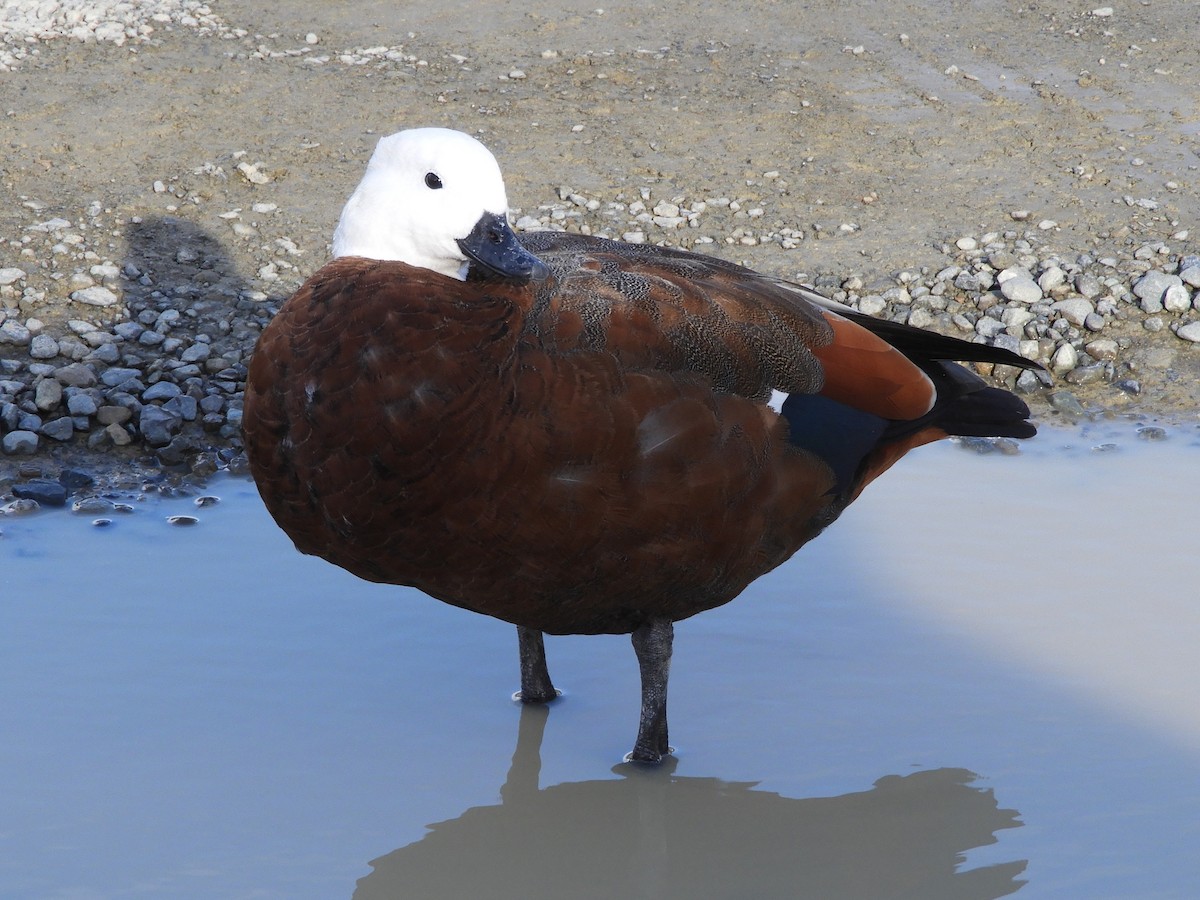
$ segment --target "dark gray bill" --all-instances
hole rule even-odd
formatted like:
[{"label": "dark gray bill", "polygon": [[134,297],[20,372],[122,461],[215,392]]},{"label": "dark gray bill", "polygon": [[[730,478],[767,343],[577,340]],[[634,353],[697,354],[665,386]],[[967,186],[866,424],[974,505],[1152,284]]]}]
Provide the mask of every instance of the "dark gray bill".
[{"label": "dark gray bill", "polygon": [[544,280],[549,274],[548,267],[523,247],[510,227],[505,216],[500,214],[485,213],[478,221],[469,235],[457,241],[460,248],[485,277],[495,277],[522,282]]}]

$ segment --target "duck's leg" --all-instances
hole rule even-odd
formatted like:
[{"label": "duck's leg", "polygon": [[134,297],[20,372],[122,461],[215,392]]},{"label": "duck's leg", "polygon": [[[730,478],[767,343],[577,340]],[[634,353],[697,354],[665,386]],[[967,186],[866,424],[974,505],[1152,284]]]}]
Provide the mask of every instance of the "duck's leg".
[{"label": "duck's leg", "polygon": [[641,711],[638,736],[633,750],[626,759],[633,761],[657,763],[670,752],[666,712],[667,689],[673,641],[673,622],[667,619],[659,619],[648,622],[633,632],[631,638],[638,659],[641,677]]},{"label": "duck's leg", "polygon": [[545,703],[559,696],[551,681],[546,661],[542,633],[536,629],[517,626],[519,645],[521,680],[521,690],[517,696],[523,703]]}]

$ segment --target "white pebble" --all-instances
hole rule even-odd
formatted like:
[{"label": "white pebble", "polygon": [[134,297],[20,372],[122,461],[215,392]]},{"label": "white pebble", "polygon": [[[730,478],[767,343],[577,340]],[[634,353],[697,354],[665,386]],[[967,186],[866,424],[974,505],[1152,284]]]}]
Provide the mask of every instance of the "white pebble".
[{"label": "white pebble", "polygon": [[1091,302],[1081,297],[1073,297],[1054,303],[1052,306],[1061,316],[1073,325],[1082,327],[1088,315],[1094,312],[1094,307]]},{"label": "white pebble", "polygon": [[966,251],[971,251],[977,249],[978,243],[973,237],[962,237],[956,241],[956,247],[961,250]]},{"label": "white pebble", "polygon": [[1051,360],[1050,367],[1053,372],[1060,375],[1070,371],[1075,368],[1078,362],[1078,354],[1074,347],[1069,343],[1064,343],[1054,354]]},{"label": "white pebble", "polygon": [[319,43],[319,37],[316,33],[310,32],[305,35],[305,42],[310,45],[315,45]]},{"label": "white pebble", "polygon": [[1043,297],[1042,289],[1028,276],[1017,275],[1006,280],[1001,284],[1001,292],[1004,297],[1015,302],[1030,304],[1040,301]]},{"label": "white pebble", "polygon": [[1176,333],[1182,339],[1195,343],[1200,343],[1200,321],[1195,321],[1180,327]]},{"label": "white pebble", "polygon": [[114,292],[102,286],[93,286],[76,291],[70,294],[72,300],[90,305],[105,307],[114,305],[118,302],[118,298]]},{"label": "white pebble", "polygon": [[248,181],[253,184],[262,185],[269,183],[271,179],[259,169],[257,165],[249,163],[243,161],[239,163],[236,168],[243,176]]},{"label": "white pebble", "polygon": [[1191,308],[1191,299],[1188,290],[1181,284],[1172,284],[1167,287],[1162,296],[1162,304],[1165,309],[1172,312],[1182,312]]},{"label": "white pebble", "polygon": [[1066,275],[1064,271],[1057,266],[1051,266],[1045,270],[1037,280],[1039,287],[1045,292],[1049,292],[1065,283],[1066,279]]}]

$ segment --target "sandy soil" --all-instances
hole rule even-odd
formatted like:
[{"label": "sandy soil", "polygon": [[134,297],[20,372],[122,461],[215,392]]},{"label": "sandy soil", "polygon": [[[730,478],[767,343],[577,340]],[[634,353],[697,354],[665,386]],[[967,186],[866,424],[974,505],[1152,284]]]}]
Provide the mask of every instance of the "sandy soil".
[{"label": "sandy soil", "polygon": [[[743,197],[762,207],[764,227],[793,228],[807,237],[796,246],[724,244],[720,217],[699,230],[718,241],[702,248],[787,277],[859,274],[869,283],[908,268],[939,269],[953,260],[955,238],[1014,227],[1013,210],[1056,223],[1039,234],[1045,247],[1069,256],[1165,241],[1172,254],[1199,253],[1200,69],[1192,4],[1186,0],[1119,2],[1101,16],[1090,5],[990,0],[882,4],[833,0],[780,4],[759,0],[730,4],[549,2],[498,5],[456,0],[428,3],[212,0],[222,33],[162,26],[148,43],[101,44],[55,39],[1,78],[0,139],[3,143],[0,266],[32,266],[19,252],[30,223],[54,215],[80,222],[90,204],[98,257],[170,264],[178,238],[127,223],[176,223],[226,259],[221,278],[282,297],[325,260],[333,225],[378,136],[409,125],[445,125],[476,133],[496,152],[507,175],[510,202],[528,212],[559,197],[560,185],[606,201],[650,186],[655,197]],[[1155,365],[1167,371],[1160,406],[1190,411],[1200,349],[1164,330]],[[116,314],[67,302],[65,286],[21,313],[54,321]],[[269,181],[251,185],[235,167],[254,162]],[[273,258],[282,259],[278,278],[259,271]],[[260,217],[249,212],[255,202],[278,207]],[[235,221],[255,227],[248,237],[230,230]],[[299,252],[280,252],[278,238],[291,240]],[[395,58],[360,53],[381,46]]]},{"label": "sandy soil", "polygon": [[[1129,228],[1165,235],[1196,220],[1200,65],[1187,2],[1123,3],[1106,19],[1055,3],[975,2],[893,3],[842,2],[697,4],[618,4],[599,13],[591,3],[533,1],[501,8],[472,2],[323,4],[290,0],[270,4],[217,0],[211,6],[230,26],[248,30],[246,40],[205,38],[182,28],[159,33],[159,46],[82,45],[64,39],[44,46],[40,60],[5,75],[5,188],[68,209],[82,199],[137,208],[154,178],[178,178],[240,150],[287,174],[271,187],[271,198],[306,227],[300,234],[318,253],[378,134],[416,124],[443,124],[482,134],[502,159],[514,205],[532,206],[561,183],[604,193],[650,177],[687,196],[730,191],[772,169],[790,184],[773,199],[772,215],[801,224],[855,222],[862,229],[796,259],[756,258],[762,266],[826,270],[898,267],[923,262],[944,239],[1006,222],[1008,210],[1023,208],[1059,222],[1061,246],[1085,249],[1094,238]],[[230,59],[253,45],[284,51],[302,48],[308,32],[319,34],[321,54],[374,46],[400,46],[429,65],[378,72],[372,66],[304,65],[300,58]],[[1154,197],[1162,206],[1152,213],[1125,206],[1122,196]]]}]

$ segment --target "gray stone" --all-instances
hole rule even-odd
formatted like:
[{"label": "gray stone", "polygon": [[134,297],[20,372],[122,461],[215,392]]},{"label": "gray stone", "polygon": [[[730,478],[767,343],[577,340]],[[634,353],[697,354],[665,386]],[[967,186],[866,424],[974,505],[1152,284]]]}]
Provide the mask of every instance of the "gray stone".
[{"label": "gray stone", "polygon": [[1093,303],[1082,297],[1071,297],[1052,304],[1052,308],[1071,324],[1078,326],[1083,326],[1088,315],[1094,312]]},{"label": "gray stone", "polygon": [[82,392],[74,394],[68,398],[67,409],[72,416],[92,416],[96,414],[98,410],[98,406],[95,400],[87,394]]},{"label": "gray stone", "polygon": [[1040,301],[1043,297],[1043,291],[1033,279],[1027,276],[1016,275],[1005,280],[1001,285],[1001,292],[1004,297],[1015,302],[1030,304]]},{"label": "gray stone", "polygon": [[32,338],[29,351],[31,357],[38,359],[51,359],[59,356],[59,346],[57,341],[48,335],[42,334],[38,334]]},{"label": "gray stone", "polygon": [[1085,348],[1089,355],[1098,360],[1105,361],[1110,361],[1115,360],[1118,354],[1119,347],[1116,341],[1108,338],[1101,338],[1088,343]]},{"label": "gray stone", "polygon": [[49,411],[55,409],[60,405],[63,395],[62,385],[56,380],[51,378],[44,378],[35,386],[35,404],[40,411]]},{"label": "gray stone", "polygon": [[1165,310],[1173,312],[1182,312],[1191,308],[1191,297],[1187,289],[1181,284],[1173,284],[1167,287],[1162,297],[1163,306]]},{"label": "gray stone", "polygon": [[1062,269],[1057,266],[1050,266],[1037,278],[1037,283],[1044,293],[1048,293],[1061,286],[1066,283],[1066,274]]},{"label": "gray stone", "polygon": [[1181,269],[1179,276],[1182,282],[1195,288],[1200,288],[1200,264]]},{"label": "gray stone", "polygon": [[119,393],[131,395],[139,395],[147,388],[139,378],[130,378],[115,386],[115,391]]},{"label": "gray stone", "polygon": [[211,348],[208,344],[196,342],[184,349],[180,355],[181,362],[190,363],[194,363],[203,361],[209,358],[212,352]]},{"label": "gray stone", "polygon": [[1027,370],[1022,370],[1016,381],[1016,387],[1019,392],[1027,394],[1040,390],[1043,386],[1041,381],[1033,371]]},{"label": "gray stone", "polygon": [[1071,392],[1064,390],[1058,390],[1050,393],[1047,398],[1053,408],[1069,418],[1078,418],[1085,415],[1085,410],[1078,400]]},{"label": "gray stone", "polygon": [[35,479],[25,482],[14,484],[12,489],[14,496],[24,499],[32,499],[45,506],[60,507],[66,505],[67,493],[66,488],[57,482],[46,479]]},{"label": "gray stone", "polygon": [[142,394],[142,400],[146,402],[161,400],[166,400],[177,397],[182,393],[182,389],[177,385],[172,382],[164,381],[160,381],[155,384],[147,388]]},{"label": "gray stone", "polygon": [[67,441],[73,436],[75,429],[74,422],[70,416],[64,416],[44,423],[40,430],[42,434],[55,440],[62,441]]},{"label": "gray stone", "polygon": [[1051,360],[1050,367],[1053,372],[1060,375],[1070,371],[1078,364],[1078,354],[1073,345],[1069,343],[1063,343],[1055,352]]},{"label": "gray stone", "polygon": [[0,404],[0,422],[6,431],[10,431],[18,429],[21,412],[20,408],[14,403],[10,402],[4,402]]},{"label": "gray stone", "polygon": [[1097,277],[1089,273],[1080,273],[1075,280],[1075,287],[1079,294],[1085,298],[1090,300],[1099,295],[1103,291],[1103,286]]},{"label": "gray stone", "polygon": [[153,326],[155,330],[161,333],[165,333],[178,322],[182,315],[177,309],[171,308],[160,313],[156,318]]},{"label": "gray stone", "polygon": [[914,308],[910,314],[908,324],[913,327],[927,329],[934,325],[935,321],[933,314],[929,310],[922,308]]},{"label": "gray stone", "polygon": [[977,321],[975,325],[975,331],[982,336],[990,339],[1005,331],[1006,327],[1002,321],[986,316],[981,316]]},{"label": "gray stone", "polygon": [[132,321],[124,321],[113,326],[113,333],[125,340],[130,341],[136,340],[145,329],[140,323]]},{"label": "gray stone", "polygon": [[1018,337],[1007,333],[1000,333],[995,338],[993,342],[994,346],[1014,353],[1020,355],[1021,341]]},{"label": "gray stone", "polygon": [[78,387],[89,387],[98,383],[94,372],[87,366],[81,363],[73,363],[59,368],[54,371],[54,378],[65,386]]},{"label": "gray stone", "polygon": [[1173,285],[1183,285],[1178,275],[1171,275],[1155,270],[1149,270],[1133,285],[1133,292],[1141,302],[1141,308],[1148,313],[1155,313],[1162,310],[1164,295],[1169,287]]},{"label": "gray stone", "polygon": [[1176,333],[1178,337],[1187,341],[1195,343],[1200,343],[1200,321],[1195,321],[1180,327]]},{"label": "gray stone", "polygon": [[85,304],[103,307],[113,306],[118,303],[118,297],[113,291],[101,286],[92,286],[74,292],[69,295],[71,299]]},{"label": "gray stone", "polygon": [[180,415],[184,421],[194,421],[198,413],[198,404],[194,397],[186,395],[179,395],[169,400],[163,404],[163,408],[168,411]]},{"label": "gray stone", "polygon": [[218,413],[223,409],[225,402],[224,398],[216,394],[205,395],[199,402],[199,406],[204,413]]},{"label": "gray stone", "polygon": [[159,448],[158,457],[165,465],[176,465],[184,462],[187,456],[200,448],[195,438],[183,434],[175,436],[167,446]]},{"label": "gray stone", "polygon": [[110,367],[103,372],[100,377],[101,382],[110,387],[116,387],[131,379],[136,379],[141,373],[138,369],[122,367]]},{"label": "gray stone", "polygon": [[32,431],[22,430],[12,430],[3,436],[2,443],[3,452],[8,455],[31,455],[36,452],[39,441],[38,435]]},{"label": "gray stone", "polygon": [[125,446],[131,443],[132,439],[128,432],[119,424],[114,423],[108,425],[104,430],[114,445],[119,446]]},{"label": "gray stone", "polygon": [[132,414],[131,410],[123,406],[115,405],[105,405],[98,408],[96,415],[101,425],[122,424],[128,421],[132,418]]},{"label": "gray stone", "polygon": [[1167,432],[1164,428],[1157,426],[1142,426],[1137,429],[1137,435],[1139,439],[1150,442],[1154,442],[1166,440],[1168,436]]},{"label": "gray stone", "polygon": [[152,446],[159,447],[169,444],[172,438],[182,425],[182,417],[159,406],[147,405],[142,408],[139,418],[139,427],[145,441]]},{"label": "gray stone", "polygon": [[110,365],[120,361],[120,351],[115,343],[108,342],[98,345],[85,359],[93,360]]},{"label": "gray stone", "polygon": [[1066,374],[1066,379],[1069,383],[1079,385],[1095,384],[1102,381],[1107,367],[1102,362],[1089,365],[1075,368]]},{"label": "gray stone", "polygon": [[966,292],[978,292],[981,288],[981,284],[978,276],[969,272],[962,272],[954,278],[954,286],[960,290]]},{"label": "gray stone", "polygon": [[863,296],[859,301],[859,310],[865,314],[870,315],[879,315],[885,310],[887,305],[881,296],[875,295]]},{"label": "gray stone", "polygon": [[20,323],[9,318],[0,325],[0,344],[11,344],[23,346],[29,344],[32,336],[30,330]]}]

